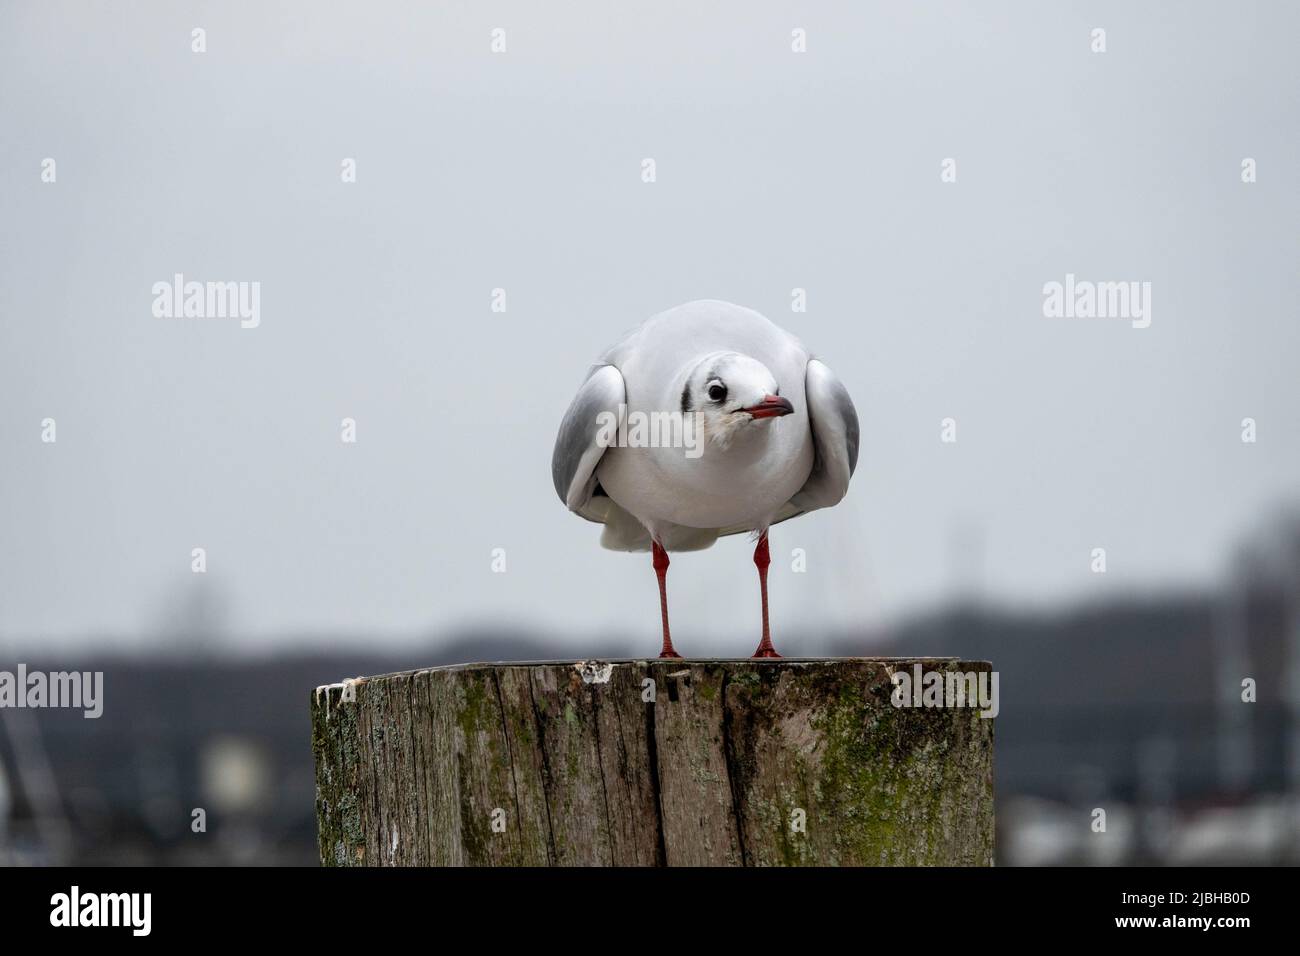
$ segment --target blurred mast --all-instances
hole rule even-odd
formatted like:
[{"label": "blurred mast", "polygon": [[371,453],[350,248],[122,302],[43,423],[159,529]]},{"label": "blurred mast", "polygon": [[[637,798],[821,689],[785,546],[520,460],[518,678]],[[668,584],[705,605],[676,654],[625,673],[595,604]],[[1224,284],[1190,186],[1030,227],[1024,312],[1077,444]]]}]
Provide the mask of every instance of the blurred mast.
[{"label": "blurred mast", "polygon": [[1249,551],[1241,551],[1229,571],[1224,589],[1215,606],[1212,627],[1214,658],[1214,698],[1216,710],[1216,760],[1220,787],[1225,793],[1239,794],[1247,788],[1253,774],[1254,760],[1250,706],[1243,703],[1241,682],[1250,672],[1248,641],[1251,570],[1255,559]]},{"label": "blurred mast", "polygon": [[1292,514],[1283,525],[1284,530],[1282,570],[1283,578],[1281,591],[1283,600],[1286,649],[1286,677],[1284,689],[1288,727],[1287,782],[1289,792],[1300,802],[1300,517]]},{"label": "blurred mast", "polygon": [[36,718],[28,710],[6,709],[0,713],[0,723],[6,730],[14,757],[16,774],[27,800],[37,832],[53,864],[65,864],[71,848],[71,830],[63,811],[59,788],[44,746]]}]

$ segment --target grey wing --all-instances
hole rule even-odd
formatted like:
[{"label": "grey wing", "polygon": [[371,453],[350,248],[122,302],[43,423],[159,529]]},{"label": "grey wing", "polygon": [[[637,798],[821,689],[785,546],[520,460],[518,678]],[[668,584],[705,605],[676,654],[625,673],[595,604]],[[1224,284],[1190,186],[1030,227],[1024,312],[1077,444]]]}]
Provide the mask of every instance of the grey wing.
[{"label": "grey wing", "polygon": [[618,421],[619,407],[626,402],[626,389],[621,373],[613,365],[601,365],[593,368],[568,409],[560,425],[553,452],[552,473],[556,492],[569,509],[597,521],[594,516],[585,514],[596,485],[596,468],[606,449],[598,440],[601,413],[608,412]]},{"label": "grey wing", "polygon": [[845,387],[828,367],[816,359],[808,361],[805,376],[805,392],[815,452],[814,467],[806,483],[790,502],[802,512],[829,507],[839,502],[847,492],[849,480],[856,467],[859,441],[859,424],[855,408]]}]

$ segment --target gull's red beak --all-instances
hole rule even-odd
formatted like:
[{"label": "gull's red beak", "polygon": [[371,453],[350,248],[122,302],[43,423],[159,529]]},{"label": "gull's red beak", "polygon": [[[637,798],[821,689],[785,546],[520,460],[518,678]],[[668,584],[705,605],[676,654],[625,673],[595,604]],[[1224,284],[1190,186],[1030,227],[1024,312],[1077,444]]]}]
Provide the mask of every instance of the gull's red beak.
[{"label": "gull's red beak", "polygon": [[768,395],[758,404],[741,410],[747,412],[755,419],[785,416],[793,412],[794,408],[790,401],[782,396]]}]

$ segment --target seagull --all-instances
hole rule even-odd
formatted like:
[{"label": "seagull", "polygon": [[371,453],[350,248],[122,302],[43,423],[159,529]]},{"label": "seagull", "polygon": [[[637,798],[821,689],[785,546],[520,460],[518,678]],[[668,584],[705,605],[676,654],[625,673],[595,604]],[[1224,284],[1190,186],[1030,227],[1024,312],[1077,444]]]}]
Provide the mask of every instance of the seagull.
[{"label": "seagull", "polygon": [[762,636],[753,658],[777,658],[768,622],[767,572],[770,561],[768,530],[774,524],[841,501],[857,463],[859,428],[855,407],[841,381],[794,337],[755,311],[725,301],[703,300],[686,303],[651,317],[606,351],[589,370],[559,427],[551,464],[555,490],[568,509],[603,526],[601,546],[616,551],[650,551],[659,586],[662,633],[661,658],[679,658],[670,636],[666,584],[670,553],[709,548],[721,536],[749,532],[757,540],[753,559],[758,571],[762,606]]}]

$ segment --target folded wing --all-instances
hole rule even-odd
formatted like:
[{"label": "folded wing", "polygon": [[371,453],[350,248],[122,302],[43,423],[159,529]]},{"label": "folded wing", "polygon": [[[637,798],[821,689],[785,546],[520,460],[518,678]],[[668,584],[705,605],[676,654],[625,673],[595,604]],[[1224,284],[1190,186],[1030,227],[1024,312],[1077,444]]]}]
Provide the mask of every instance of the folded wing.
[{"label": "folded wing", "polygon": [[813,469],[806,483],[790,501],[801,512],[833,506],[844,497],[857,462],[859,438],[859,424],[855,408],[844,386],[828,367],[816,359],[808,361],[805,378],[805,392],[815,452]]},{"label": "folded wing", "polygon": [[566,412],[559,429],[553,453],[552,468],[553,481],[557,494],[569,509],[592,520],[603,520],[588,512],[596,485],[596,468],[606,449],[597,439],[601,413],[608,412],[617,418],[620,406],[626,402],[626,389],[621,373],[612,364],[593,368]]}]

